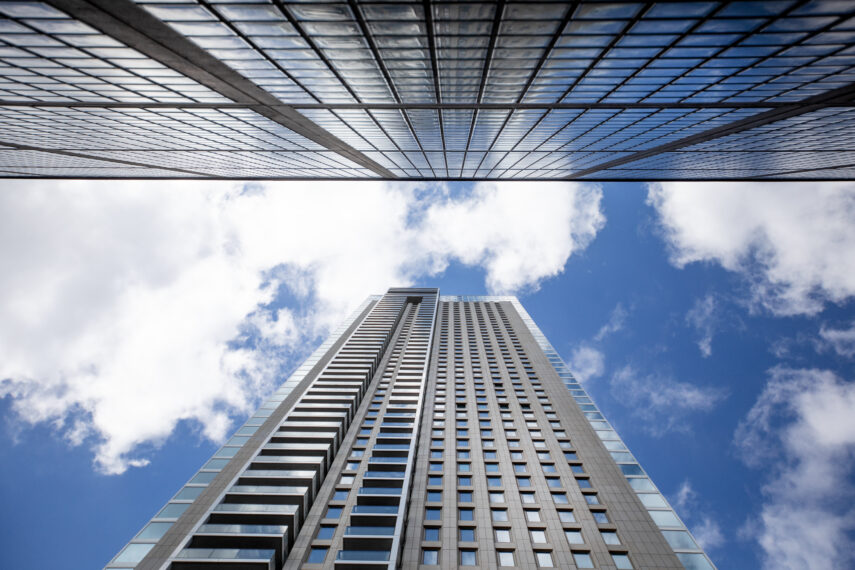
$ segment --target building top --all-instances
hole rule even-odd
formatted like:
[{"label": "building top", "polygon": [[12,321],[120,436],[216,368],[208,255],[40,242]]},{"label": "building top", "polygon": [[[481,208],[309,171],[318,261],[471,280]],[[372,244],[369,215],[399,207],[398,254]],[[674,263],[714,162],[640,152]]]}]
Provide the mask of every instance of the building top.
[{"label": "building top", "polygon": [[275,1],[166,3],[146,0],[49,0],[45,2],[0,2],[0,177],[275,179],[477,179],[580,180],[851,179],[855,82],[855,3],[825,1],[723,2],[478,2],[425,1],[388,3]]}]

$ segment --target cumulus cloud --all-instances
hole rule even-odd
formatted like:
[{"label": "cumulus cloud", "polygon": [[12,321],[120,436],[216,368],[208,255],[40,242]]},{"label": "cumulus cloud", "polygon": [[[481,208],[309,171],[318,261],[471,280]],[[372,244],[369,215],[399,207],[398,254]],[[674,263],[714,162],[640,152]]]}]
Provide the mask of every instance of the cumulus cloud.
[{"label": "cumulus cloud", "polygon": [[686,382],[681,382],[667,376],[655,374],[639,374],[630,364],[613,374],[610,381],[610,391],[613,397],[623,405],[630,409],[630,415],[642,420],[642,429],[655,436],[661,436],[669,432],[690,432],[688,417],[694,414],[708,412],[727,397],[726,390],[719,388],[699,386]]},{"label": "cumulus cloud", "polygon": [[698,299],[686,315],[686,322],[700,333],[700,337],[697,343],[703,357],[709,357],[712,353],[712,341],[717,325],[716,320],[716,313],[717,303],[714,295],[708,294],[702,298]]},{"label": "cumulus cloud", "polygon": [[854,320],[849,328],[838,329],[824,326],[820,329],[819,334],[820,338],[838,354],[845,357],[850,358],[855,357],[855,322]]},{"label": "cumulus cloud", "polygon": [[604,354],[599,350],[587,344],[583,344],[574,349],[569,360],[569,366],[576,378],[583,382],[601,376],[605,370]]},{"label": "cumulus cloud", "polygon": [[849,182],[809,183],[753,182],[714,183],[675,182],[649,185],[648,201],[657,211],[673,262],[678,268],[694,262],[714,262],[731,271],[743,273],[749,280],[752,303],[780,315],[815,314],[828,302],[841,302],[855,294],[855,223],[855,185]]},{"label": "cumulus cloud", "polygon": [[827,370],[776,367],[769,371],[769,379],[758,399],[735,433],[735,442],[746,464],[762,470],[769,476],[763,491],[764,502],[758,517],[747,522],[748,534],[758,540],[764,552],[764,569],[819,569],[852,567],[855,562],[855,545],[850,537],[855,525],[855,487],[852,482],[855,463],[855,386]]},{"label": "cumulus cloud", "polygon": [[453,261],[484,268],[489,291],[499,293],[536,289],[541,281],[561,272],[568,257],[586,246],[604,224],[598,187],[569,184],[479,184],[466,194],[453,194],[443,187],[397,187],[383,182],[323,182],[253,185],[180,182],[7,181],[0,195],[0,256],[5,261],[0,283],[0,397],[9,397],[18,424],[51,423],[72,445],[92,445],[97,469],[112,474],[146,463],[146,450],[163,442],[180,421],[192,422],[203,436],[220,442],[230,430],[232,417],[248,411],[314,343],[369,294],[439,273]]}]

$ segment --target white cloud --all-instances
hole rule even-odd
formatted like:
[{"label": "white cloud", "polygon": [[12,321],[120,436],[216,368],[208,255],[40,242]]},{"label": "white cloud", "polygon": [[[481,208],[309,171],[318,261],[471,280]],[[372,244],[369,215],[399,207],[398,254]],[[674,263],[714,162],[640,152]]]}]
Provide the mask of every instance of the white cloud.
[{"label": "white cloud", "polygon": [[595,348],[587,344],[583,344],[574,349],[569,360],[569,366],[576,378],[583,382],[601,376],[605,370],[604,354]]},{"label": "white cloud", "polygon": [[0,282],[0,397],[10,397],[19,424],[51,423],[73,445],[92,445],[98,470],[112,474],[146,462],[144,450],[162,443],[180,421],[190,421],[206,437],[219,441],[230,431],[232,416],[250,411],[260,395],[282,380],[282,370],[368,295],[438,273],[454,260],[484,267],[488,288],[494,293],[538,288],[540,281],[560,273],[569,255],[587,246],[604,223],[598,187],[572,184],[479,184],[467,195],[452,197],[443,186],[398,188],[383,182],[314,182],[241,186],[225,184],[181,182],[7,181],[0,195],[0,257],[5,261]]},{"label": "white cloud", "polygon": [[727,397],[727,393],[724,389],[699,386],[686,382],[681,382],[666,376],[650,374],[646,375],[639,374],[632,366],[628,365],[618,371],[611,377],[610,390],[613,397],[623,405],[630,409],[630,415],[638,418],[643,421],[642,429],[655,436],[660,436],[673,431],[690,432],[688,416],[701,412],[708,412]]},{"label": "white cloud", "polygon": [[850,358],[855,356],[855,321],[853,321],[851,327],[847,329],[842,329],[828,328],[824,325],[820,330],[819,335],[823,340],[835,350],[839,355]]},{"label": "white cloud", "polygon": [[852,482],[855,460],[855,384],[844,381],[830,371],[776,367],[769,371],[770,378],[757,401],[736,431],[735,441],[746,463],[767,473],[769,478],[763,490],[764,502],[758,517],[748,523],[751,535],[758,540],[764,552],[764,568],[810,570],[851,567],[855,562],[855,545],[850,537],[855,525],[855,486]]},{"label": "white cloud", "polygon": [[703,512],[699,505],[700,501],[697,493],[686,479],[681,485],[670,504],[689,527],[696,541],[706,552],[721,546],[724,542],[724,536],[718,523],[711,517]]},{"label": "white cloud", "polygon": [[714,519],[705,516],[701,518],[699,523],[691,525],[691,531],[697,543],[707,552],[719,547],[724,544],[724,536],[719,525]]},{"label": "white cloud", "polygon": [[841,302],[855,294],[855,223],[855,186],[850,182],[818,183],[744,182],[722,183],[674,182],[649,185],[648,200],[657,210],[671,254],[671,260],[678,268],[693,262],[715,262],[728,270],[744,273],[750,281],[752,302],[777,314],[816,314],[826,302]]},{"label": "white cloud", "polygon": [[623,329],[628,313],[621,303],[618,303],[613,310],[607,323],[602,326],[594,338],[595,341],[602,341],[607,336]]},{"label": "white cloud", "polygon": [[716,327],[716,313],[717,303],[714,295],[708,294],[702,298],[698,299],[686,315],[686,322],[691,326],[698,330],[701,336],[697,343],[703,357],[709,357],[712,353],[712,341]]}]

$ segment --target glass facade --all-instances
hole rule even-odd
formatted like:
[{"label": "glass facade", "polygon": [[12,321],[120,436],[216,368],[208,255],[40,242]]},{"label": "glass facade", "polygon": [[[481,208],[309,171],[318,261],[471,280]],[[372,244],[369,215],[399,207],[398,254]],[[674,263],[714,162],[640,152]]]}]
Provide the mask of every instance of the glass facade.
[{"label": "glass facade", "polygon": [[734,179],[847,179],[852,177],[852,102],[855,95],[855,3],[830,0],[632,2],[624,0],[569,2],[347,1],[125,0],[99,1],[51,0],[44,2],[0,1],[0,177],[303,179],[581,179],[585,180]]},{"label": "glass facade", "polygon": [[127,570],[234,567],[268,569],[395,569],[425,565],[445,568],[494,566],[713,569],[711,562],[630,452],[515,297],[440,296],[437,289],[390,289],[385,295],[370,297],[264,404],[106,567]]}]

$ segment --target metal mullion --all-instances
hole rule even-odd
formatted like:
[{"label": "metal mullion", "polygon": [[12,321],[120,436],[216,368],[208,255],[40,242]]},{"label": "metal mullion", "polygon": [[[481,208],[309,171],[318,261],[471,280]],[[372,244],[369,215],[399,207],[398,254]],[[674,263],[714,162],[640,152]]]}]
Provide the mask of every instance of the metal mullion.
[{"label": "metal mullion", "polygon": [[[716,46],[720,48],[715,55],[705,58],[703,62],[695,66],[664,84],[655,92],[652,95],[669,85],[673,84],[677,80],[684,77],[691,71],[695,70],[721,53],[736,46],[747,38],[758,32],[755,31],[740,33],[738,38],[732,42],[724,46]],[[791,6],[777,15],[773,17],[763,26],[764,28],[787,15],[792,11],[808,2],[810,0],[800,0]],[[729,78],[755,66],[769,57],[768,55],[752,65],[725,77],[722,77],[704,87],[701,92],[712,86],[720,84],[724,80]],[[693,27],[690,31],[691,32],[699,25],[708,21],[717,13],[728,5],[724,4],[710,14],[700,20],[699,24]],[[731,20],[748,19],[746,18],[722,18]],[[674,43],[667,47],[673,47]],[[697,93],[689,97],[697,96]]]},{"label": "metal mullion", "polygon": [[112,163],[119,165],[139,167],[177,172],[181,173],[210,178],[216,178],[207,173],[166,166],[154,166],[147,164],[134,161],[112,158],[105,158],[88,155],[83,152],[57,149],[49,149],[27,145],[23,145],[4,141],[3,144],[11,147],[15,150],[28,150],[58,155]]},{"label": "metal mullion", "polygon": [[[674,47],[681,41],[692,34],[718,12],[727,6],[726,2],[707,15],[699,18],[697,22],[684,32],[680,34],[677,34],[677,38],[660,48],[657,54],[649,59],[643,66],[625,78],[612,89],[609,94],[601,98],[601,100],[608,97],[618,89],[627,84],[628,81],[638,76],[641,71],[649,68],[650,64],[658,59],[668,50]],[[671,84],[677,79],[685,76],[685,74],[698,68],[702,64],[697,64],[679,76],[664,83],[652,93],[656,93],[664,87]],[[726,46],[718,46],[717,54],[731,47],[744,38],[740,37],[738,40]],[[637,21],[641,20],[643,15],[647,12],[652,5],[648,3],[644,10],[640,12]],[[628,34],[622,34],[621,37],[625,37]],[[650,95],[646,95],[644,99],[650,97]],[[705,61],[711,59],[709,56]],[[647,34],[638,34],[642,36]]]},{"label": "metal mullion", "polygon": [[252,106],[254,112],[325,148],[344,156],[356,164],[386,178],[396,178],[391,172],[319,126],[248,79],[130,0],[46,0],[48,4],[64,12],[164,66],[204,86],[223,97]]},{"label": "metal mullion", "polygon": [[[159,113],[158,110],[152,110],[151,112],[161,117],[164,117],[182,124],[209,134],[225,138],[231,141],[235,147],[240,146],[230,134],[219,134],[212,131],[208,128],[200,125],[195,125],[186,121],[186,120],[166,114]],[[248,136],[254,140],[262,140],[257,137],[248,133],[241,133]],[[249,124],[237,117],[229,116],[242,123]],[[152,124],[158,124],[141,117],[137,117],[141,120],[143,120]],[[230,127],[230,131],[235,132],[234,128]],[[255,152],[261,152],[261,149],[256,149]],[[211,139],[205,139],[208,143]],[[252,127],[256,129],[260,127]]]},{"label": "metal mullion", "polygon": [[[428,41],[428,48],[430,56],[434,82],[435,99],[437,103],[442,104],[440,84],[440,79],[437,60],[435,36],[433,26],[432,9],[431,0],[422,0],[422,4],[425,17],[426,33]],[[444,125],[442,112],[438,111],[439,126],[446,172],[448,172],[448,167],[447,146],[445,140]]]},{"label": "metal mullion", "polygon": [[[494,17],[487,49],[485,56],[476,103],[481,105],[488,75],[492,61],[505,6],[505,0],[498,0],[495,6]],[[470,126],[469,135],[464,156],[464,167],[465,165],[471,143],[471,139],[479,114],[477,109],[473,114],[472,120]],[[513,113],[512,109],[498,132],[500,134],[504,128]],[[480,169],[483,162],[490,150],[488,148],[475,170],[476,172]]]},{"label": "metal mullion", "polygon": [[724,125],[649,149],[636,152],[632,155],[610,161],[596,168],[586,169],[571,179],[615,167],[666,152],[740,132],[794,116],[805,114],[812,111],[835,106],[835,98],[850,100],[855,94],[855,81],[845,86],[807,99],[798,106],[788,110],[774,109],[730,124]]},{"label": "metal mullion", "polygon": [[[809,33],[806,37],[801,39],[798,45],[802,45],[807,40],[829,30],[833,27],[852,15],[851,12],[849,14],[837,16],[836,20],[821,28]],[[775,57],[783,51],[795,46],[781,46],[781,48],[773,54],[764,57],[753,65],[745,69],[750,69],[755,67],[759,64],[773,57]],[[814,63],[812,62],[797,66],[787,72],[788,73],[811,66]],[[845,45],[834,52],[827,54],[821,57],[828,57],[853,46]],[[773,97],[779,97],[794,90],[791,89]],[[796,89],[804,88],[804,85],[797,88]],[[768,81],[765,85],[771,84]],[[729,96],[731,97],[738,96],[737,95]]]},{"label": "metal mullion", "polygon": [[[7,17],[19,25],[28,29],[35,34],[44,35],[55,41],[62,43],[65,46],[86,53],[88,57],[107,63],[113,68],[121,69],[131,74],[146,80],[147,81],[152,81],[130,69],[122,68],[98,56],[89,53],[86,49],[75,46],[51,34],[44,34],[26,23],[15,17]],[[42,56],[30,50],[31,46],[16,46],[21,49],[37,58],[46,60],[64,68],[73,70],[84,75],[111,85],[112,84],[92,74],[77,68],[73,68],[57,61],[50,57]],[[7,62],[6,64],[16,68],[35,73],[43,77],[53,78],[33,69],[29,69]],[[98,94],[98,96],[113,102],[118,103],[120,102],[111,97],[106,95]],[[189,98],[173,90],[168,86],[160,86],[170,91],[183,98]],[[145,97],[153,102],[157,102],[149,96],[140,94],[135,92],[136,96]],[[70,85],[62,80],[58,79],[64,85]],[[30,86],[22,83],[25,87],[30,88]],[[13,81],[20,82],[16,79],[12,78]],[[35,68],[38,69],[51,69],[49,68]],[[69,17],[74,22],[74,18]]]},{"label": "metal mullion", "polygon": [[[718,108],[761,108],[765,109],[772,108],[795,107],[800,103],[773,102],[717,102],[713,104],[688,102],[676,103],[657,103],[649,102],[627,103],[612,103],[606,102],[594,103],[578,102],[556,103],[479,103],[454,103],[432,104],[425,103],[389,104],[384,103],[370,104],[351,104],[343,103],[321,104],[296,103],[291,106],[296,109],[358,109],[381,110],[416,109],[433,109],[452,110],[459,109],[479,111],[484,110],[497,110],[578,109],[658,109],[664,107],[678,109],[706,109],[712,105]],[[203,105],[218,107],[226,105],[210,104],[177,104],[161,104],[178,107],[182,106]],[[841,106],[855,107],[855,101],[840,102]],[[139,105],[120,103],[114,105],[150,106],[155,104],[143,104]],[[26,105],[27,103],[10,102],[9,105]],[[58,106],[63,104],[51,103],[43,103]],[[0,100],[0,106],[4,105]],[[247,105],[236,105],[243,107]],[[82,103],[92,105],[96,104]]]},{"label": "metal mullion", "polygon": [[[806,172],[829,170],[835,170],[849,168],[855,168],[855,163],[848,163],[843,165],[812,168],[808,168],[778,172],[772,176],[781,177],[791,174]],[[797,178],[782,178],[778,181],[801,181],[807,179]],[[750,179],[763,181],[764,180],[769,180],[769,178],[758,177],[751,177]]]},{"label": "metal mullion", "polygon": [[572,18],[579,5],[579,1],[575,1],[570,4],[567,12],[561,22],[558,28],[545,48],[544,51],[529,77],[524,84],[516,103],[521,103],[539,72],[548,60],[554,47],[562,35],[565,29]]},{"label": "metal mullion", "polygon": [[644,8],[638,11],[635,16],[625,22],[628,22],[621,31],[615,34],[611,41],[603,48],[601,52],[571,84],[557,100],[560,101],[567,97],[573,90],[604,57],[604,55],[616,45],[618,41],[624,37],[629,29],[640,20],[643,15],[654,4],[650,2],[646,2]]},{"label": "metal mullion", "polygon": [[[509,152],[515,152],[518,145],[539,125],[549,116],[551,110],[546,110],[540,118],[520,138]],[[518,151],[521,152],[525,152],[529,153],[537,151],[537,149],[544,144],[571,123],[567,123],[546,140],[536,147],[528,151]],[[510,167],[507,169],[512,169],[522,158],[520,158]]]},{"label": "metal mullion", "polygon": [[[323,51],[305,31],[298,21],[283,4],[281,0],[273,0],[273,3],[286,18],[299,34],[302,39],[306,42],[319,58],[335,76],[350,94],[359,104],[364,104],[361,98],[338,71]],[[331,109],[328,105],[321,102],[319,98],[306,89],[306,91],[311,93],[314,98],[320,102],[321,108],[328,110],[339,120],[356,132],[352,127]],[[369,112],[368,115],[375,124],[397,147],[397,143],[393,139]],[[378,152],[383,152],[366,139],[365,139]],[[358,17],[354,11],[354,18]]]},{"label": "metal mullion", "polygon": [[[789,125],[785,125],[775,126],[779,123],[783,123],[786,119],[782,119],[779,121],[773,122],[769,124],[770,128],[762,133],[764,135],[770,135],[784,131]],[[745,149],[739,149],[741,150],[727,151],[720,151],[712,150],[708,152],[741,152],[745,153],[758,152],[774,152],[776,151]],[[810,151],[806,150],[794,151],[781,151],[784,152],[832,152],[843,151],[840,149],[824,149],[821,151]],[[838,107],[835,105],[829,105],[815,109],[811,112]],[[845,111],[839,111],[830,116],[836,116],[841,114]],[[815,120],[805,124],[811,125]],[[845,126],[841,126],[840,129],[845,129]],[[699,152],[697,151],[684,151],[687,152]]]},{"label": "metal mullion", "polygon": [[[238,37],[245,42],[255,51],[304,91],[317,101],[321,102],[319,98],[313,92],[308,89],[297,79],[276,61],[266,54],[267,53],[248,37],[238,30],[234,24],[221,15],[211,3],[207,0],[196,0],[199,4],[207,9],[218,18],[219,22],[227,27]],[[283,13],[287,19],[291,15]],[[254,82],[250,77],[249,80]],[[300,31],[296,25],[294,26]]]},{"label": "metal mullion", "polygon": [[[348,4],[360,29],[379,68],[393,96],[398,104],[404,105],[390,74],[379,52],[378,48],[363,16],[362,15],[356,0],[348,0]],[[436,175],[426,155],[422,144],[414,128],[406,111],[406,106],[402,106],[401,114],[419,148],[419,151],[422,153],[430,171]],[[420,170],[414,165],[414,170]],[[412,165],[412,160],[407,159]]]}]

